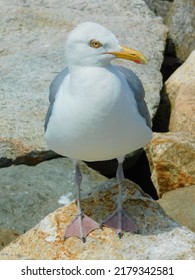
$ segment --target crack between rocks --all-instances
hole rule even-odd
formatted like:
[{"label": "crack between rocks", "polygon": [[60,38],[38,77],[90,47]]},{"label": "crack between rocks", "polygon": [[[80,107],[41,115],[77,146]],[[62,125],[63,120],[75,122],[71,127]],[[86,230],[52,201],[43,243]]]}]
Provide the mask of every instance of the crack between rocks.
[{"label": "crack between rocks", "polygon": [[24,164],[30,166],[34,166],[42,162],[50,160],[56,158],[62,157],[62,156],[57,154],[54,152],[50,150],[46,151],[31,151],[31,152],[24,155],[20,156],[13,160],[13,159],[8,158],[4,157],[0,158],[0,168],[5,168],[9,167],[13,165],[19,165]]},{"label": "crack between rocks", "polygon": [[183,62],[177,58],[175,48],[175,46],[171,38],[167,38],[165,47],[164,58],[160,69],[163,79],[163,86],[160,92],[160,101],[159,106],[155,115],[153,119],[153,128],[152,128],[154,132],[168,132],[169,130],[169,123],[171,111],[171,104],[168,96],[165,89],[165,83],[168,78],[181,66]]}]

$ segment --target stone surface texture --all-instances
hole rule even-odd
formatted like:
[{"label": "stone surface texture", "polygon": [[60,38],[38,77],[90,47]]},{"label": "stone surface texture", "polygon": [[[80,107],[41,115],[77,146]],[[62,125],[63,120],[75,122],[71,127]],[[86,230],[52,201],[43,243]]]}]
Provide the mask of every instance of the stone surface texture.
[{"label": "stone surface texture", "polygon": [[164,193],[162,197],[158,202],[169,216],[173,219],[178,223],[183,225],[195,232],[195,185],[192,186],[178,189]]},{"label": "stone surface texture", "polygon": [[[18,165],[0,169],[0,228],[3,227],[14,229],[22,233],[28,230],[39,222],[42,218],[62,205],[70,203],[72,200],[76,199],[76,190],[74,184],[74,169],[71,160],[64,158],[60,158],[44,162],[34,166]],[[88,167],[83,163],[81,166],[83,174],[82,191],[82,197],[84,197],[95,190],[98,183],[105,181],[106,178]]]},{"label": "stone surface texture", "polygon": [[195,89],[195,49],[187,59],[184,64],[177,69],[165,83],[165,90],[170,100],[171,104],[171,113],[169,129],[171,131],[188,131],[195,136]]},{"label": "stone surface texture", "polygon": [[[82,243],[80,239],[73,237],[63,240],[64,231],[67,225],[76,214],[76,204],[72,203],[59,209],[45,217],[42,221],[29,231],[18,238],[0,252],[0,259],[91,259],[162,259],[194,259],[195,255],[195,234],[186,228],[179,225],[169,218],[158,204],[147,195],[134,183],[126,180],[125,182],[123,196],[123,204],[128,214],[132,216],[137,225],[139,230],[139,234],[125,233],[122,239],[118,239],[116,233],[110,228],[103,227],[103,230],[99,229],[92,232],[87,238],[86,243]],[[85,210],[85,213],[89,216],[100,222],[115,209],[115,205],[117,200],[118,189],[113,180],[109,180],[107,186],[103,184],[97,192],[82,201],[82,206]]]},{"label": "stone surface texture", "polygon": [[174,0],[165,20],[166,25],[169,27],[169,37],[172,39],[175,46],[176,56],[182,60],[183,61],[185,61],[190,54],[195,48],[195,16],[194,18],[195,13],[195,9],[194,0]]},{"label": "stone surface texture", "polygon": [[0,228],[0,251],[5,247],[11,242],[17,238],[17,237],[21,234],[17,232],[8,228]]},{"label": "stone surface texture", "polygon": [[172,1],[166,0],[145,0],[145,1],[151,10],[156,14],[164,18],[166,17],[168,12],[172,5]]},{"label": "stone surface texture", "polygon": [[194,185],[195,183],[195,139],[190,133],[178,132],[173,133],[169,132],[170,133],[154,133],[153,138],[149,145],[147,145],[146,152],[149,160],[151,171],[151,178],[160,198],[163,193],[178,188]]}]

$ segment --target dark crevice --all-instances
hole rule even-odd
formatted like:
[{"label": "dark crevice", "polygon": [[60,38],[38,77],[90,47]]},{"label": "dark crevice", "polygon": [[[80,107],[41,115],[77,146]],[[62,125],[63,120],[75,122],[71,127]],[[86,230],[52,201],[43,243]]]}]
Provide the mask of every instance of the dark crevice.
[{"label": "dark crevice", "polygon": [[143,190],[145,192],[150,195],[154,200],[158,199],[158,196],[155,188],[152,181],[151,180],[151,174],[149,164],[145,151],[144,150],[142,154],[134,166],[129,170],[125,170],[125,177],[131,180],[140,186]]},{"label": "dark crevice", "polygon": [[182,61],[177,57],[176,52],[175,46],[173,40],[170,38],[169,37],[166,41],[166,43],[164,55],[164,60],[161,66],[161,68],[160,70],[162,74],[163,78],[163,83],[165,83],[168,78],[182,65],[183,61]]},{"label": "dark crevice", "polygon": [[[153,119],[153,131],[156,132],[168,132],[169,130],[169,123],[171,111],[171,104],[168,96],[165,89],[164,85],[160,93],[160,103],[157,111]],[[163,85],[169,77],[177,70],[177,68],[181,66],[183,62],[177,58],[176,53],[175,46],[173,42],[169,37],[166,41],[166,45],[164,55],[164,60],[161,66],[161,71],[163,79]]]},{"label": "dark crevice", "polygon": [[[142,189],[154,199],[158,199],[158,196],[155,188],[151,180],[151,176],[148,159],[147,159],[145,151],[143,149],[139,149],[141,150],[138,150],[139,156],[135,155],[133,159],[131,156],[129,160],[128,155],[124,162],[123,165],[124,172],[125,178],[126,178],[134,182],[139,185]],[[86,164],[108,178],[112,178],[116,177],[117,161],[116,159],[108,161],[92,162],[86,162]],[[134,162],[131,161],[133,160]]]},{"label": "dark crevice", "polygon": [[153,125],[152,130],[155,132],[168,132],[169,128],[169,123],[171,111],[171,104],[168,96],[165,90],[165,89],[164,85],[160,93],[160,101],[159,106],[153,119]]}]

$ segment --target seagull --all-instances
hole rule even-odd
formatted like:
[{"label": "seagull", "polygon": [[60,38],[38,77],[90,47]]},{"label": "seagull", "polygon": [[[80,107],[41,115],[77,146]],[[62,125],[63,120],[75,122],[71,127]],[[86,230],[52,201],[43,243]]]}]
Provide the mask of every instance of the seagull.
[{"label": "seagull", "polygon": [[[152,139],[151,121],[147,106],[144,99],[145,94],[143,86],[140,80],[133,71],[124,67],[111,64],[115,58],[130,60],[136,63],[147,64],[147,59],[143,54],[135,50],[121,45],[113,33],[101,25],[93,22],[86,22],[80,24],[68,34],[65,49],[67,67],[60,72],[54,79],[50,86],[49,99],[50,104],[48,110],[45,121],[45,139],[47,144],[50,149],[61,155],[72,159],[75,170],[75,184],[77,188],[77,202],[78,214],[67,227],[64,237],[65,239],[72,236],[79,237],[84,243],[90,232],[103,226],[111,227],[117,233],[119,238],[127,231],[137,231],[137,227],[124,210],[122,206],[122,186],[124,178],[123,167],[123,162],[126,155],[146,145]],[[81,207],[81,192],[80,188],[82,180],[82,174],[79,165],[81,161],[98,161],[114,159],[115,157],[118,161],[118,165],[116,175],[119,191],[117,207],[113,214],[108,217],[100,224],[84,214],[84,212]]]}]

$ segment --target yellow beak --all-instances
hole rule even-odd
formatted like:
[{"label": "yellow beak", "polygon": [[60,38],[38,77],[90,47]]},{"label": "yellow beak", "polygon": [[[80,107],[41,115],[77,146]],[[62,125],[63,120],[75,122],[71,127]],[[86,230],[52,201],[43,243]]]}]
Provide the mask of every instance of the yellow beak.
[{"label": "yellow beak", "polygon": [[120,58],[133,61],[134,62],[140,64],[140,63],[142,64],[146,64],[147,62],[147,58],[140,52],[133,49],[131,49],[125,46],[120,46],[121,50],[119,51],[108,52],[106,53],[111,54],[117,57],[118,58]]}]

